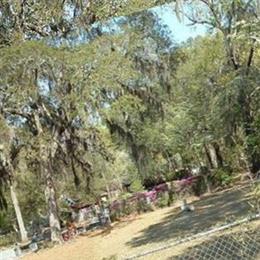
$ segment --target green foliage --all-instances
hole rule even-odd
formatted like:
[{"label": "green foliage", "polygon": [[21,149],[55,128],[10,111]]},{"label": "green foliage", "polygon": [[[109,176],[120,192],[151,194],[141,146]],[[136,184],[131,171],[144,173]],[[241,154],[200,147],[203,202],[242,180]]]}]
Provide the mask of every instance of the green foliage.
[{"label": "green foliage", "polygon": [[[189,6],[187,15],[194,24],[206,24],[215,32],[211,36],[207,35],[173,48],[169,33],[155,13],[149,10],[117,20],[121,29],[120,33],[103,33],[88,43],[69,48],[64,45],[51,46],[45,36],[56,37],[57,43],[77,29],[88,28],[96,21],[104,21],[110,17],[132,13],[167,1],[85,1],[59,1],[55,3],[36,1],[22,2],[1,0],[0,5],[0,57],[0,137],[7,160],[1,160],[0,171],[0,188],[6,185],[7,177],[13,176],[17,184],[18,196],[26,223],[47,210],[44,195],[46,172],[50,173],[57,191],[58,205],[64,206],[59,199],[62,193],[87,202],[95,202],[102,192],[122,191],[123,180],[131,183],[131,192],[143,190],[144,183],[152,185],[165,180],[180,179],[196,167],[207,168],[208,178],[214,186],[230,186],[235,171],[258,171],[260,150],[259,75],[260,60],[259,43],[259,19],[254,15],[257,1],[188,1]],[[125,205],[120,215],[129,214],[135,210],[144,211],[148,210],[146,203],[140,201],[138,206]],[[200,194],[207,188],[202,177],[194,191]],[[163,196],[158,202],[159,207],[166,206],[170,199]],[[6,221],[7,215],[2,215],[0,224],[10,229]],[[69,8],[75,12],[73,17],[66,16]],[[125,200],[130,194],[121,194]]]},{"label": "green foliage", "polygon": [[233,179],[231,173],[224,169],[220,169],[222,168],[218,169],[213,173],[213,182],[217,183],[214,185],[218,186],[222,186],[225,187],[229,186],[232,182]]},{"label": "green foliage", "polygon": [[132,181],[131,186],[131,188],[130,188],[133,193],[136,192],[143,191],[144,189],[144,187],[143,187],[141,179],[136,170],[136,178]]},{"label": "green foliage", "polygon": [[169,197],[168,193],[165,192],[165,193],[160,194],[159,198],[156,200],[156,204],[155,205],[160,208],[161,208],[165,207],[169,205]]},{"label": "green foliage", "polygon": [[20,204],[21,209],[25,223],[28,225],[30,221],[35,220],[40,217],[39,213],[46,215],[46,205],[42,183],[39,180],[38,176],[32,173],[26,172],[21,173],[23,174],[19,173],[16,176],[16,180],[18,184],[17,187],[18,192],[19,190],[18,196],[18,200]]},{"label": "green foliage", "polygon": [[137,212],[140,214],[144,212],[148,212],[153,210],[153,206],[151,204],[147,204],[147,202],[146,201],[141,199],[142,200],[138,200],[137,203]]},{"label": "green foliage", "polygon": [[17,239],[17,237],[15,233],[9,233],[5,235],[1,235],[0,238],[0,249],[2,248],[9,247],[15,243]]},{"label": "green foliage", "polygon": [[10,221],[11,216],[10,211],[9,209],[9,212],[5,211],[1,211],[0,214],[0,227],[1,233],[5,234],[6,233],[10,232],[13,229]]},{"label": "green foliage", "polygon": [[10,2],[7,0],[1,0],[0,5],[1,18],[0,16],[1,29],[0,46],[10,45],[28,39],[32,39],[46,37],[50,36],[55,37],[66,38],[70,34],[80,27],[83,28],[89,29],[92,24],[99,21],[103,21],[116,16],[129,14],[166,2],[165,0],[159,1],[141,1],[137,0],[133,1],[121,1],[123,0],[110,1],[106,0],[102,1],[97,1],[59,0],[55,2],[44,1],[36,2],[32,1],[26,2],[21,2],[17,0]]},{"label": "green foliage", "polygon": [[128,201],[123,199],[123,207],[121,212],[121,216],[127,216],[132,214],[136,212],[136,205],[131,203],[131,204],[127,202]]},{"label": "green foliage", "polygon": [[202,177],[198,178],[198,179],[192,187],[192,192],[193,192],[195,196],[200,196],[206,192],[207,192],[207,187],[205,181],[203,177]]}]

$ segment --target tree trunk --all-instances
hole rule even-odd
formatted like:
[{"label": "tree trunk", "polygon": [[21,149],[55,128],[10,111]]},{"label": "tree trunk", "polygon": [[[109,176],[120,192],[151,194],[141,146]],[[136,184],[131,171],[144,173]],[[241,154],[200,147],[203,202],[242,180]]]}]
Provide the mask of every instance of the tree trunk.
[{"label": "tree trunk", "polygon": [[17,221],[18,223],[20,234],[22,244],[23,243],[28,241],[27,231],[26,231],[23,219],[20,208],[16,194],[15,189],[13,185],[10,185],[10,189],[11,197],[15,212]]},{"label": "tree trunk", "polygon": [[249,163],[248,159],[246,155],[242,150],[239,157],[239,165],[244,169],[242,170],[246,170],[246,171],[241,177],[241,181],[243,181],[247,179],[248,177],[251,180],[253,180],[253,178],[249,164]]},{"label": "tree trunk", "polygon": [[[259,152],[255,151],[255,149],[254,144],[253,146],[251,142],[248,142],[246,150],[247,150],[248,160],[250,164],[249,169],[250,167],[250,172],[253,174],[255,174],[260,171],[260,156]],[[250,129],[253,127],[251,125],[247,124],[247,130],[245,131],[247,139],[250,139],[255,133],[254,134],[254,130]]]},{"label": "tree trunk", "polygon": [[164,153],[166,157],[165,157],[167,161],[168,167],[168,171],[171,172],[175,172],[176,170],[176,161],[175,163],[174,159],[171,154],[170,155],[168,151],[164,151],[166,152]]},{"label": "tree trunk", "polygon": [[222,156],[221,153],[219,144],[216,142],[215,141],[212,145],[215,151],[217,166],[219,167],[223,167],[224,165],[224,161]]},{"label": "tree trunk", "polygon": [[45,197],[48,208],[49,228],[50,226],[51,232],[51,240],[55,242],[60,242],[61,240],[60,232],[61,230],[57,204],[56,197],[56,193],[52,176],[52,172],[50,168],[50,164],[48,160],[41,158],[43,159],[41,163],[41,172],[45,179],[46,184],[45,193]]},{"label": "tree trunk", "polygon": [[52,176],[52,169],[51,164],[52,152],[53,144],[49,144],[49,147],[46,147],[46,144],[42,142],[44,142],[44,138],[42,126],[37,111],[34,115],[35,123],[38,133],[39,143],[40,160],[41,175],[44,179],[46,184],[45,191],[45,197],[48,209],[49,226],[51,230],[51,240],[55,242],[61,242],[61,237],[60,233],[61,229],[56,198],[56,193]]},{"label": "tree trunk", "polygon": [[60,233],[61,229],[60,224],[58,213],[57,205],[56,201],[55,192],[53,185],[53,183],[51,179],[48,179],[46,184],[45,195],[46,200],[48,207],[48,212],[49,224],[51,231],[51,240],[55,242],[60,242],[61,240]]},{"label": "tree trunk", "polygon": [[259,154],[255,152],[251,155],[251,173],[255,174],[259,172],[260,170],[260,154]]},{"label": "tree trunk", "polygon": [[206,155],[209,165],[209,166],[212,170],[214,168],[214,164],[212,159],[211,156],[210,151],[207,145],[205,144],[204,143],[204,148]]},{"label": "tree trunk", "polygon": [[214,169],[218,168],[218,164],[216,152],[213,146],[211,145],[209,145],[209,154],[211,158],[212,165]]},{"label": "tree trunk", "polygon": [[207,190],[208,193],[212,193],[211,187],[210,183],[208,179],[208,175],[203,175],[204,182],[206,186]]}]

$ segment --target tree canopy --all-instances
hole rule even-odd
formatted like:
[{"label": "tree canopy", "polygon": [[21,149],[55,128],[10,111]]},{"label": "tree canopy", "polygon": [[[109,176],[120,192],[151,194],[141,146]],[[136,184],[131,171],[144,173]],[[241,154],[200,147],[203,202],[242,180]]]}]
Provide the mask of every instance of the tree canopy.
[{"label": "tree canopy", "polygon": [[[93,202],[105,190],[109,193],[112,186],[120,189],[124,181],[134,183],[134,190],[147,188],[160,182],[184,177],[195,168],[206,169],[206,174],[201,173],[208,189],[228,183],[239,173],[249,172],[254,177],[260,170],[259,70],[260,66],[259,37],[259,1],[216,0],[174,1],[177,14],[186,16],[193,25],[202,24],[208,27],[208,34],[177,45],[171,35],[169,30],[154,11],[148,8],[171,1],[92,1],[88,0],[38,1],[0,1],[0,206],[5,209],[10,198],[6,191],[10,185],[17,186],[19,196],[25,194],[21,202],[22,209],[26,214],[26,221],[41,212],[48,215],[54,241],[58,239],[60,230],[59,219],[60,195],[68,191],[74,196]],[[74,34],[81,30],[87,34],[88,41],[78,41]],[[112,22],[118,27],[115,31],[109,27],[110,17],[119,17]],[[35,213],[31,214],[27,204],[36,205]],[[62,39],[69,39],[75,44],[69,45]],[[32,188],[34,199],[28,194]]]}]

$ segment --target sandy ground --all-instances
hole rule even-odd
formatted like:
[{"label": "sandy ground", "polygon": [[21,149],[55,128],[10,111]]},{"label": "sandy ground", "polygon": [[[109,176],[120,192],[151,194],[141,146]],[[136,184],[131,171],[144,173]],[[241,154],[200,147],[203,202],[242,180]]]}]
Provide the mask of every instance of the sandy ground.
[{"label": "sandy ground", "polygon": [[[98,260],[115,256],[119,259],[159,247],[167,243],[188,235],[198,233],[225,222],[230,219],[238,219],[246,216],[251,212],[251,207],[248,202],[250,198],[249,188],[242,187],[222,192],[196,200],[192,199],[192,203],[195,207],[195,211],[191,213],[180,213],[178,205],[158,210],[138,216],[132,217],[114,225],[112,230],[100,231],[79,237],[65,244],[56,246],[53,248],[41,250],[37,253],[31,254],[22,258],[25,260],[85,260]],[[167,259],[172,253],[172,249],[149,256],[145,259]]]},{"label": "sandy ground", "polygon": [[[244,233],[250,230],[256,233],[251,236],[245,234],[245,239],[248,239],[248,242],[251,243],[256,242],[258,246],[260,243],[260,219],[253,221],[234,227],[231,229],[227,229],[223,231],[215,233],[209,236],[205,236],[191,241],[180,244],[181,245],[171,247],[167,249],[161,250],[152,254],[148,255],[144,257],[140,257],[139,259],[143,259],[156,260],[160,259],[164,260],[174,260],[178,256],[182,256],[184,260],[188,258],[183,257],[187,255],[190,257],[193,256],[193,258],[188,259],[196,259],[198,258],[194,258],[194,251],[194,247],[198,247],[202,246],[202,247],[207,249],[211,246],[218,240],[221,246],[225,246],[225,241],[229,238],[238,239],[242,237]],[[260,248],[258,248],[258,255],[255,259],[257,260],[260,259]],[[226,248],[231,246],[232,244],[227,241]],[[219,250],[220,245],[214,248],[214,250]],[[253,239],[257,237],[257,239]]]}]

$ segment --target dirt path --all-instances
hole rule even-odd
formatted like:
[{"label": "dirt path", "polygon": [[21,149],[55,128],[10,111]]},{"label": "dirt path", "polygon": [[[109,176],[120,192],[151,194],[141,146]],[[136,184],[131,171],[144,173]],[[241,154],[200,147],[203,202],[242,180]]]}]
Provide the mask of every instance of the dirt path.
[{"label": "dirt path", "polygon": [[38,253],[29,255],[23,258],[27,260],[79,260],[81,259],[98,260],[115,256],[120,258],[148,250],[162,245],[166,242],[172,241],[190,234],[200,232],[209,228],[225,222],[231,218],[241,218],[247,216],[250,212],[251,208],[247,202],[250,198],[249,189],[245,187],[215,194],[196,201],[192,203],[195,207],[195,212],[191,213],[180,214],[179,209],[175,207],[171,207],[157,210],[116,224],[112,230],[101,233],[92,234],[85,236],[81,236],[71,242],[49,249],[39,251]]}]

